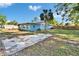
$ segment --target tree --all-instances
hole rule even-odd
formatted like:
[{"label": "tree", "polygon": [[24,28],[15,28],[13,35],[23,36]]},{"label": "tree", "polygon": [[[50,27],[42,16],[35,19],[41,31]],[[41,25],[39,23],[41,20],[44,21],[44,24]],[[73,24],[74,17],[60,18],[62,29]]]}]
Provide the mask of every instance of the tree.
[{"label": "tree", "polygon": [[18,23],[14,20],[7,23],[10,25],[17,25]]},{"label": "tree", "polygon": [[54,18],[52,10],[50,9],[48,14],[49,20],[53,20]]},{"label": "tree", "polygon": [[40,14],[40,19],[45,22],[45,29],[46,31],[46,26],[47,22],[46,22],[48,19],[48,13],[47,15],[48,11],[47,9],[43,9],[43,13]]},{"label": "tree", "polygon": [[7,21],[6,16],[2,15],[0,15],[0,24],[3,25],[9,24],[12,25],[17,25],[17,22],[15,20],[8,22],[8,19]]},{"label": "tree", "polygon": [[52,20],[53,20],[53,12],[52,12],[50,8],[50,10],[44,9],[43,8],[43,13],[40,14],[40,19],[45,22],[45,29],[46,31],[46,27],[49,21]]},{"label": "tree", "polygon": [[63,25],[63,21],[67,21],[65,22],[69,21],[73,22],[75,25],[79,24],[79,3],[73,3],[75,4],[71,3],[62,3],[64,4],[61,3],[59,4],[54,5],[56,6],[55,9],[56,7],[56,11],[57,15],[61,15],[62,17],[62,23]]},{"label": "tree", "polygon": [[54,18],[52,10],[50,9],[48,13],[48,17],[49,17],[47,21],[48,23],[53,25],[56,26],[58,25],[58,23]]},{"label": "tree", "polygon": [[6,16],[0,15],[0,24],[4,25],[5,23],[6,25],[7,19],[6,21]]},{"label": "tree", "polygon": [[44,18],[44,14],[42,12],[40,15],[40,18],[43,22]]},{"label": "tree", "polygon": [[44,15],[44,19],[45,25],[45,31],[46,29],[48,17],[48,10],[46,9],[43,10]]},{"label": "tree", "polygon": [[52,20],[47,21],[49,25],[50,24],[54,26],[58,26],[60,24],[54,19]]}]

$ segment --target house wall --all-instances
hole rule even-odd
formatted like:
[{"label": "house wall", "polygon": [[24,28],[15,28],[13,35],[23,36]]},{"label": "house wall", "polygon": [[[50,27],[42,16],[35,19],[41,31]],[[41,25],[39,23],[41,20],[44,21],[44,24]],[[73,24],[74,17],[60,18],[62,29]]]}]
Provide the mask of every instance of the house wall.
[{"label": "house wall", "polygon": [[[20,30],[31,31],[36,31],[40,29],[41,30],[45,30],[45,24],[43,23],[39,23],[41,24],[27,24],[29,25],[24,24],[20,24],[19,27]],[[51,28],[50,24],[49,26],[48,24],[46,27],[47,30]]]},{"label": "house wall", "polygon": [[[45,24],[40,24],[40,28],[41,30],[45,30]],[[46,29],[48,30],[52,28],[52,26],[50,25],[46,25]]]},{"label": "house wall", "polygon": [[19,25],[19,29],[22,30],[29,30],[30,28],[30,26],[26,25]]},{"label": "house wall", "polygon": [[39,29],[41,27],[39,25],[35,25],[34,23],[34,25],[30,24],[29,25],[25,25],[21,24],[23,25],[19,25],[19,29],[21,30],[30,31],[35,31]]},{"label": "house wall", "polygon": [[30,31],[38,31],[36,30],[40,29],[40,25],[38,24],[34,25],[31,25],[30,27]]}]

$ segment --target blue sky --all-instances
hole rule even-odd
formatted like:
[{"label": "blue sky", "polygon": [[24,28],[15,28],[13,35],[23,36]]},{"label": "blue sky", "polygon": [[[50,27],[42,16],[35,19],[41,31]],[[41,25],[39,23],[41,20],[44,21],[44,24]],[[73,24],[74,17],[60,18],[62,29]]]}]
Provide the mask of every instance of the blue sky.
[{"label": "blue sky", "polygon": [[[42,10],[45,9],[52,9],[53,13],[54,12],[54,8],[55,8],[53,3],[17,3],[11,4],[13,3],[9,3],[7,4],[3,3],[1,4],[0,5],[0,14],[5,15],[6,15],[8,20],[10,21],[15,20],[20,23],[27,22],[31,22],[34,18],[35,17],[39,17],[40,13],[42,13]],[[60,21],[61,17],[56,15],[55,13],[54,15],[55,19],[59,22],[62,22]]]}]

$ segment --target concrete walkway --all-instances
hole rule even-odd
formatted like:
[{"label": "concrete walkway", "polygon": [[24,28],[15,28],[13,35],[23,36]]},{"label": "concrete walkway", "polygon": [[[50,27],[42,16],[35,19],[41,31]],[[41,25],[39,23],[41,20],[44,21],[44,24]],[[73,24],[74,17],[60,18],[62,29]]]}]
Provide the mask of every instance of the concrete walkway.
[{"label": "concrete walkway", "polygon": [[32,35],[20,36],[9,39],[2,40],[3,46],[4,44],[5,52],[4,50],[5,54],[6,55],[11,55],[19,51],[24,49],[25,48],[30,46],[34,44],[44,40],[49,37],[53,35],[49,34],[38,34],[36,35]]}]

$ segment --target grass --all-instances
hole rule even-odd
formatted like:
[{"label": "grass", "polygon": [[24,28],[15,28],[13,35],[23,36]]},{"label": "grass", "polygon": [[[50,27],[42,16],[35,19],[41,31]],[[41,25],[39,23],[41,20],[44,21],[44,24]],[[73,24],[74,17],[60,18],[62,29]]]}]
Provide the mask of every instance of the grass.
[{"label": "grass", "polygon": [[75,56],[79,56],[79,48],[75,46],[73,46],[64,42],[59,41],[58,43],[58,41],[54,41],[54,40],[49,38],[49,39],[46,40],[38,43],[21,51],[15,54],[16,55],[21,56],[19,55],[26,56],[24,55],[29,56],[72,56],[70,55]]},{"label": "grass", "polygon": [[48,33],[50,33],[62,39],[66,39],[70,40],[79,41],[79,30],[67,30],[59,29],[55,29],[53,30],[49,30]]},{"label": "grass", "polygon": [[[23,55],[32,56],[79,56],[79,47],[75,45],[70,44],[66,42],[61,41],[57,41],[52,38],[49,38],[46,40],[38,43],[23,50],[15,54],[16,55],[21,56],[19,55],[25,56]],[[52,36],[60,37],[62,39],[72,40],[79,41],[79,39],[76,38],[79,38],[79,30],[65,30],[61,29],[63,30],[57,29],[53,29],[55,30],[50,30],[46,32],[40,31],[44,33],[50,33],[54,35]]]},{"label": "grass", "polygon": [[[57,41],[52,39],[54,38],[49,38],[46,40],[38,43],[23,50],[13,55],[24,56],[24,55],[31,56],[72,56],[70,55],[75,56],[79,56],[79,47],[65,42],[61,41]],[[52,29],[54,30],[49,30],[46,32],[45,31],[41,31],[41,33],[49,33],[53,34],[53,36],[58,37],[64,40],[64,39],[69,40],[79,41],[79,30],[70,30],[56,29]],[[10,33],[6,33],[6,34],[10,35]],[[38,32],[33,32],[36,33],[40,33]]]}]

